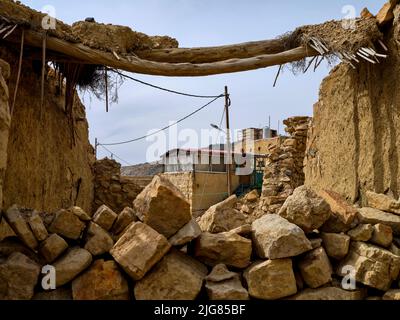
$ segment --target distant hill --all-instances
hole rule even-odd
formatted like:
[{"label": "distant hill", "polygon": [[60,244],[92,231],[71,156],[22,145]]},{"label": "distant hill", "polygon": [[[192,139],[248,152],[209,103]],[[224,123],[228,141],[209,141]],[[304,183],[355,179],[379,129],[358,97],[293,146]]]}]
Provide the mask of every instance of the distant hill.
[{"label": "distant hill", "polygon": [[153,176],[164,171],[164,166],[158,162],[154,162],[150,163],[145,163],[132,166],[126,166],[121,168],[121,174],[124,176],[140,176],[138,177],[147,176]]}]

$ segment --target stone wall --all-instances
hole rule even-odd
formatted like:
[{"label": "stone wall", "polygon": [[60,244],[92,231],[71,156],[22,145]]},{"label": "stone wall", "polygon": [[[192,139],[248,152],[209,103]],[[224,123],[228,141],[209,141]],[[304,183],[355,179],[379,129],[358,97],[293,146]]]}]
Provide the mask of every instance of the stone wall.
[{"label": "stone wall", "polygon": [[9,103],[8,102],[9,98],[9,94],[8,87],[6,81],[8,80],[10,71],[9,65],[4,60],[0,60],[0,210],[2,209],[3,199],[3,188],[6,168],[7,162],[7,149],[9,136],[10,122],[11,122],[10,115]]},{"label": "stone wall", "polygon": [[264,212],[277,213],[287,198],[293,193],[294,189],[304,184],[303,164],[306,146],[307,134],[308,126],[310,122],[311,118],[307,117],[292,117],[283,122],[287,126],[286,131],[291,137],[281,137],[276,145],[272,145],[269,149],[269,157],[266,164],[261,199],[261,207]]},{"label": "stone wall", "polygon": [[138,194],[143,190],[143,186],[139,186],[135,181],[134,178],[121,176],[121,165],[115,161],[106,158],[106,159],[96,161],[94,165],[95,179],[95,189],[94,210],[104,204],[106,205],[116,212],[121,212],[126,207],[132,207],[132,203]]},{"label": "stone wall", "polygon": [[[3,125],[0,129],[2,142],[0,148],[0,162],[2,167],[7,156],[7,169],[5,173],[3,192],[4,207],[7,208],[14,204],[51,212],[60,208],[66,208],[76,204],[90,212],[93,201],[93,181],[92,164],[94,160],[94,151],[88,140],[88,124],[86,120],[85,108],[77,97],[73,105],[73,116],[76,122],[73,131],[71,128],[68,116],[65,111],[64,95],[60,90],[57,79],[49,74],[45,81],[45,92],[42,113],[42,118],[40,118],[41,103],[40,99],[41,83],[41,71],[37,66],[41,62],[24,59],[22,69],[22,74],[9,134],[7,149],[4,143],[8,124]],[[18,66],[18,59],[19,49],[14,50],[9,46],[0,48],[0,58],[9,63],[11,72],[8,84],[10,95],[9,102],[13,97]],[[75,144],[72,143],[72,131],[75,135]],[[1,110],[5,111],[3,98]]]},{"label": "stone wall", "polygon": [[384,40],[389,49],[387,59],[383,59],[380,64],[361,63],[355,70],[343,64],[336,67],[322,83],[318,102],[314,107],[313,125],[310,127],[305,172],[306,177],[305,184],[317,190],[326,189],[335,191],[344,196],[351,202],[360,202],[364,205],[366,191],[371,190],[380,193],[392,194],[397,199],[400,194],[400,133],[398,125],[400,121],[400,61],[398,47],[398,36],[400,29],[400,7],[395,10],[395,19],[393,31]]}]

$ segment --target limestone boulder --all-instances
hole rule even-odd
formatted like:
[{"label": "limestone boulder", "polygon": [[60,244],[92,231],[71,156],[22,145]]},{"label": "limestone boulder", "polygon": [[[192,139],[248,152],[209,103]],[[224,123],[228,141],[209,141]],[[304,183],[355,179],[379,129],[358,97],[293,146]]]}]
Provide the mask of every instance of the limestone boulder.
[{"label": "limestone boulder", "polygon": [[371,241],[371,242],[375,244],[386,248],[390,246],[392,244],[393,238],[393,233],[391,227],[383,224],[376,224],[373,228],[373,235]]},{"label": "limestone boulder", "polygon": [[359,218],[361,223],[368,224],[373,224],[373,225],[381,223],[390,226],[396,235],[400,235],[400,216],[390,213],[382,211],[377,209],[367,207],[359,209]]},{"label": "limestone boulder", "polygon": [[202,288],[204,279],[207,274],[207,268],[202,264],[190,257],[178,251],[173,250],[168,254],[142,279],[135,284],[134,292],[136,300],[194,300],[199,294]]},{"label": "limestone boulder", "polygon": [[67,253],[57,260],[53,265],[56,271],[56,286],[58,287],[68,283],[76,277],[82,272],[89,267],[92,262],[92,256],[89,251],[78,247],[76,247],[67,251]]},{"label": "limestone boulder", "polygon": [[318,288],[332,281],[332,275],[333,271],[328,257],[324,249],[321,247],[316,249],[315,249],[308,253],[302,258],[298,264],[299,269],[303,279],[307,285],[311,288]]},{"label": "limestone boulder", "polygon": [[51,263],[55,261],[60,255],[68,249],[68,245],[67,243],[63,238],[56,234],[51,234],[45,241],[40,244],[39,251],[42,256],[43,256],[47,263]]},{"label": "limestone boulder", "polygon": [[118,216],[111,230],[112,233],[117,235],[124,231],[132,222],[134,222],[138,221],[138,219],[135,214],[134,210],[132,208],[126,207],[121,212]]},{"label": "limestone boulder", "polygon": [[86,238],[86,242],[84,248],[90,252],[94,256],[98,256],[107,253],[113,248],[114,242],[110,234],[97,224],[92,222],[91,221],[88,228]]},{"label": "limestone boulder", "polygon": [[235,209],[237,201],[236,195],[234,195],[224,201],[213,206],[207,210],[201,218],[199,222],[200,227],[203,232],[217,233],[226,232],[246,224],[247,216]]},{"label": "limestone boulder", "polygon": [[223,264],[219,264],[213,268],[212,272],[206,277],[206,283],[205,287],[207,291],[210,300],[248,300],[249,296],[247,290],[243,286],[241,282],[240,275],[237,273],[229,271],[227,267]]},{"label": "limestone boulder", "polygon": [[327,233],[322,233],[321,236],[323,241],[323,245],[325,249],[328,256],[334,259],[339,260],[343,259],[347,254],[348,254],[351,240],[349,236],[343,234]]},{"label": "limestone boulder", "polygon": [[43,241],[48,237],[48,233],[43,221],[37,212],[33,212],[31,216],[28,219],[28,223],[32,231],[36,238],[39,242]]},{"label": "limestone boulder", "polygon": [[325,288],[313,289],[306,289],[298,294],[290,298],[290,300],[301,300],[310,301],[317,300],[330,301],[353,300],[363,300],[365,296],[365,292],[361,290],[347,291],[337,287],[323,287]]},{"label": "limestone boulder", "polygon": [[34,294],[34,289],[38,281],[38,278],[41,270],[40,265],[33,261],[23,254],[16,252],[9,256],[7,260],[3,263],[0,262],[0,300],[30,300]]},{"label": "limestone boulder", "polygon": [[74,207],[71,207],[67,210],[69,211],[78,217],[81,221],[85,221],[86,222],[91,221],[92,218],[81,208],[76,206],[72,206]]},{"label": "limestone boulder", "polygon": [[352,266],[355,271],[355,277],[358,282],[365,284],[365,285],[379,290],[386,291],[389,289],[393,281],[395,281],[398,277],[400,269],[400,257],[393,254],[389,251],[373,245],[362,242],[352,242],[349,255],[343,260],[341,262],[337,270],[338,275],[343,276],[349,275],[348,274],[345,267]]},{"label": "limestone boulder", "polygon": [[33,250],[37,248],[38,242],[30,227],[25,218],[21,212],[18,206],[14,205],[8,209],[5,213],[5,217],[8,223],[15,233],[24,243],[28,247]]},{"label": "limestone boulder", "polygon": [[335,192],[328,190],[323,190],[318,193],[328,204],[333,215],[341,221],[345,225],[350,225],[357,217],[357,209],[352,206],[339,194]]},{"label": "limestone boulder", "polygon": [[389,196],[382,194],[378,194],[374,192],[370,191],[366,191],[366,199],[369,207],[383,211],[384,211],[400,215],[400,201],[397,200]]},{"label": "limestone boulder", "polygon": [[96,260],[88,270],[78,277],[72,282],[72,294],[74,300],[129,300],[129,296],[130,298],[128,283],[119,270],[117,264],[113,261]]},{"label": "limestone boulder", "polygon": [[109,231],[112,227],[114,223],[117,218],[117,214],[115,212],[105,205],[101,205],[96,212],[93,217],[93,221],[104,229],[104,230]]},{"label": "limestone boulder", "polygon": [[261,258],[278,259],[297,256],[312,249],[312,245],[301,228],[290,222],[278,215],[272,214],[268,214],[253,222],[252,227],[252,238],[257,255]]},{"label": "limestone boulder", "polygon": [[216,234],[209,233],[205,233],[202,233],[200,237],[196,239],[194,253],[195,257],[199,260],[210,266],[215,266],[219,264],[224,264],[231,267],[240,268],[245,268],[249,265],[252,251],[252,241],[237,234],[228,232]]},{"label": "limestone boulder", "polygon": [[320,197],[312,190],[305,186],[303,186],[296,189],[290,197],[289,196],[280,210],[279,215],[303,229],[307,233],[320,228],[329,218],[331,214],[330,208],[328,204],[324,199]]},{"label": "limestone boulder", "polygon": [[354,241],[361,241],[365,242],[369,241],[372,237],[373,233],[374,230],[372,225],[370,224],[361,224],[356,227],[357,228],[352,229],[347,233],[351,238]]},{"label": "limestone boulder", "polygon": [[0,242],[1,242],[7,238],[16,237],[16,235],[15,233],[8,223],[5,218],[1,218],[0,221]]},{"label": "limestone boulder", "polygon": [[193,219],[188,223],[174,235],[168,240],[172,246],[182,246],[188,243],[197,238],[201,235],[202,232],[199,225],[195,219]]},{"label": "limestone boulder", "polygon": [[157,262],[161,260],[164,255],[170,250],[171,246],[166,238],[153,229],[151,227],[140,222],[130,224],[130,226],[110,251],[111,254],[116,261],[133,280],[140,280]]},{"label": "limestone boulder", "polygon": [[292,259],[279,259],[277,260],[270,260],[262,262],[257,262],[251,265],[243,274],[247,284],[250,296],[257,299],[268,300],[275,300],[287,297],[297,293],[297,289],[295,276],[293,270]]},{"label": "limestone boulder", "polygon": [[86,226],[86,224],[80,220],[77,216],[70,211],[62,209],[63,210],[58,211],[55,216],[49,228],[49,232],[58,234],[64,237],[72,240],[76,240],[80,238],[82,233]]},{"label": "limestone boulder", "polygon": [[385,293],[382,299],[385,300],[387,300],[400,301],[400,290],[398,289],[392,289],[394,290],[390,290]]},{"label": "limestone boulder", "polygon": [[192,219],[190,205],[180,190],[175,187],[169,180],[160,176],[155,176],[151,183],[141,192],[133,202],[133,206],[137,216],[144,223],[148,225],[161,234],[168,238],[175,234]]}]

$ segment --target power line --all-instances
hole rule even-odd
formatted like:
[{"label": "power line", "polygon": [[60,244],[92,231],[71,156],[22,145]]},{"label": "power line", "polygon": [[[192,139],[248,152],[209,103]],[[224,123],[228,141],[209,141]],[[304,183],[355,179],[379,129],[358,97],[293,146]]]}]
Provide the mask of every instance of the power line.
[{"label": "power line", "polygon": [[123,73],[115,69],[105,68],[107,69],[114,72],[119,75],[123,77],[150,87],[164,91],[184,96],[198,98],[205,98],[210,99],[220,97],[220,94],[219,96],[213,95],[214,96],[201,95],[191,94],[177,91],[165,88],[155,85],[146,82],[142,80],[137,79]]},{"label": "power line", "polygon": [[132,166],[132,164],[123,159],[107,148],[103,145],[99,144],[97,144],[103,148],[113,156],[114,156],[119,160],[130,166]]},{"label": "power line", "polygon": [[120,142],[110,143],[100,143],[97,145],[104,146],[110,146],[121,145],[136,142],[147,138],[155,135],[172,127],[180,123],[194,115],[201,111],[207,107],[220,98],[225,96],[221,94],[206,104],[184,117],[174,123],[156,131],[150,134],[146,135],[130,140]]}]

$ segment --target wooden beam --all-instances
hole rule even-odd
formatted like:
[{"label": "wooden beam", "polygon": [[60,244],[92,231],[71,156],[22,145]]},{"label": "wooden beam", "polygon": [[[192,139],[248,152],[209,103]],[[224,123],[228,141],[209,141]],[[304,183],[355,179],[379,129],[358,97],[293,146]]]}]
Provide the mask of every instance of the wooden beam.
[{"label": "wooden beam", "polygon": [[[239,72],[258,69],[287,63],[300,60],[310,56],[314,56],[319,54],[314,50],[309,48],[299,47],[294,49],[273,54],[259,55],[254,57],[241,59],[237,58],[217,62],[196,64],[188,63],[168,63],[145,60],[135,57],[126,58],[121,56],[119,61],[112,53],[106,52],[90,48],[80,43],[72,43],[55,37],[47,36],[47,49],[59,53],[63,54],[74,59],[80,60],[87,64],[95,64],[102,65],[135,73],[164,76],[179,77],[189,76],[194,77]],[[41,48],[43,34],[30,30],[26,30],[25,35],[25,39],[26,45]]]}]

